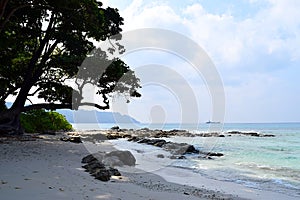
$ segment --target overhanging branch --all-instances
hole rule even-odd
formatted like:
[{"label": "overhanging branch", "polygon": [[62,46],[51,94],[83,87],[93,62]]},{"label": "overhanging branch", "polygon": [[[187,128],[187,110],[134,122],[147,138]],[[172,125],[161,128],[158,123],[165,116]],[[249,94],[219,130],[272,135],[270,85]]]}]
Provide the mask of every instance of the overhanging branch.
[{"label": "overhanging branch", "polygon": [[[42,109],[50,110],[63,109],[72,109],[72,104],[63,104],[45,103],[41,103],[39,104],[35,104],[27,106],[24,107],[22,111],[22,112],[26,112],[31,110]],[[97,108],[101,110],[109,109],[110,107],[108,103],[107,102],[105,106],[102,106],[98,104],[87,102],[83,102],[78,106],[89,106]]]},{"label": "overhanging branch", "polygon": [[22,111],[22,112],[26,112],[31,110],[40,109],[52,110],[61,109],[72,109],[72,105],[70,104],[62,104],[46,103],[43,103],[39,104],[35,104],[27,106],[24,107]]}]

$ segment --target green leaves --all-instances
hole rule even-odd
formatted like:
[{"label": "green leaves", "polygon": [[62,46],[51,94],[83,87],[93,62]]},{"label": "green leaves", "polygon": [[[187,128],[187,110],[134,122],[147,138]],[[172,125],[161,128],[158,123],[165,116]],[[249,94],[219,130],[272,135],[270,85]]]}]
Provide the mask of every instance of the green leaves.
[{"label": "green leaves", "polygon": [[72,130],[72,125],[68,123],[64,116],[56,112],[47,112],[44,110],[32,110],[21,115],[21,122],[22,126],[25,130],[25,132],[30,133],[41,133],[51,131],[68,131]]},{"label": "green leaves", "polygon": [[[16,98],[20,101],[18,105],[24,105],[31,87],[36,91],[35,95],[49,103],[59,103],[72,105],[72,88],[66,85],[66,79],[75,79],[79,69],[86,57],[95,47],[91,41],[95,41],[105,40],[114,35],[119,34],[122,30],[123,19],[115,8],[103,8],[102,3],[95,0],[70,0],[66,1],[56,0],[10,0],[4,10],[4,15],[0,19],[0,81],[1,85],[0,92],[0,100],[5,101],[8,96],[17,94],[23,98]],[[93,78],[101,81],[95,83],[99,88],[98,93],[101,95],[107,95],[112,92],[128,93],[137,94],[136,90],[140,87],[139,80],[123,61],[116,59],[105,71],[100,69],[90,74],[87,73],[87,78]],[[107,63],[111,62],[103,51],[102,63]],[[124,47],[120,44],[116,43],[118,51],[124,51]],[[121,35],[112,39],[116,41],[120,39]],[[126,74],[127,79],[121,79]]]}]

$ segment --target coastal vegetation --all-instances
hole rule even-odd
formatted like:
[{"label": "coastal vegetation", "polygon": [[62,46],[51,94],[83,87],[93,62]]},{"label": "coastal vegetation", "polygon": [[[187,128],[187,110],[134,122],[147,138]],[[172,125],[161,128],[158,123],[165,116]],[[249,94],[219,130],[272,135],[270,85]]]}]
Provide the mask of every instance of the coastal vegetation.
[{"label": "coastal vegetation", "polygon": [[32,110],[21,114],[21,119],[20,117],[21,124],[24,129],[26,133],[47,133],[57,131],[68,131],[72,130],[72,125],[66,120],[64,116],[59,113],[52,111],[48,112],[42,109],[38,110]]},{"label": "coastal vegetation", "polygon": [[[34,116],[32,110],[40,110],[36,113],[43,114],[42,109],[50,110],[63,109],[77,109],[81,105],[93,106],[99,109],[109,109],[109,95],[115,92],[123,94],[127,97],[137,97],[141,95],[136,91],[140,87],[138,79],[128,65],[118,58],[108,59],[106,49],[93,51],[95,47],[94,41],[103,41],[122,32],[123,19],[115,8],[103,8],[102,3],[95,0],[82,0],[58,1],[46,0],[42,1],[32,0],[0,0],[0,61],[0,132],[16,134],[23,134],[23,129],[21,123],[21,113],[26,113],[22,120],[26,124],[26,119]],[[96,103],[83,102],[82,85],[78,84],[77,88],[71,87],[66,81],[75,80],[79,70],[85,70],[80,66],[87,56],[91,59],[102,59],[101,63],[110,64],[101,71],[101,66],[94,66],[97,73],[86,73],[78,83],[94,84],[98,89],[96,93],[100,99]],[[124,52],[124,47],[118,43],[120,36],[110,40],[112,45],[108,53],[112,54],[117,51]],[[15,95],[15,100],[9,109],[3,109],[7,99]],[[32,98],[42,99],[44,103],[35,103]],[[125,80],[121,78],[125,73],[130,77]],[[75,98],[76,105],[72,104]],[[117,84],[119,89],[114,89]],[[52,116],[51,112],[47,114]]]}]

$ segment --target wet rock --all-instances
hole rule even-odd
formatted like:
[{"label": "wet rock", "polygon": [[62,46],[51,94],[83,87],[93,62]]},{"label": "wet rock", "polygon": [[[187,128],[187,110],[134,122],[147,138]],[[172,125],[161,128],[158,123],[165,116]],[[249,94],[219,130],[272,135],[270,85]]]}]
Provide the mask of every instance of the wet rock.
[{"label": "wet rock", "polygon": [[172,154],[177,155],[181,155],[189,153],[199,153],[199,151],[195,149],[196,148],[192,145],[191,145],[184,143],[167,143],[162,146],[162,148],[164,148],[166,150],[171,152]]},{"label": "wet rock", "polygon": [[232,134],[244,135],[249,136],[251,136],[257,137],[261,136],[259,133],[255,132],[248,132],[234,131],[230,131],[226,133],[233,135]]},{"label": "wet rock", "polygon": [[187,158],[183,155],[179,156],[173,155],[168,158],[173,159],[185,159]]},{"label": "wet rock", "polygon": [[271,134],[267,134],[263,135],[263,137],[275,137],[275,135]]},{"label": "wet rock", "polygon": [[137,142],[143,139],[135,136],[132,137],[127,140],[128,141]]},{"label": "wet rock", "polygon": [[111,130],[119,130],[120,129],[119,126],[115,126],[111,127]]},{"label": "wet rock", "polygon": [[140,143],[147,143],[145,144],[156,146],[161,147],[168,142],[164,141],[166,140],[160,139],[149,139],[143,138],[145,139],[141,139],[141,140],[137,142]]},{"label": "wet rock", "polygon": [[59,139],[62,141],[67,142],[78,143],[82,143],[82,141],[80,137],[79,136],[76,136],[72,137],[63,137]]},{"label": "wet rock", "polygon": [[209,152],[200,151],[199,153],[205,155],[206,157],[209,156],[213,156],[220,157],[225,155],[223,153]]},{"label": "wet rock", "polygon": [[107,136],[106,136],[108,140],[112,140],[116,139],[121,138],[121,136],[117,134],[107,134]]}]

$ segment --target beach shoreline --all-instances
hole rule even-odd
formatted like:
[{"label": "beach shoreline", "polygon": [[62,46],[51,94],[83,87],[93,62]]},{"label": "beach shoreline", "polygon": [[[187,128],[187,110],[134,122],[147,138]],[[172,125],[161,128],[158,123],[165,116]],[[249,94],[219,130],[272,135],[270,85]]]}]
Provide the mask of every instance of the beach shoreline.
[{"label": "beach shoreline", "polygon": [[[237,184],[213,180],[201,176],[200,174],[196,175],[188,170],[165,167],[161,168],[150,173],[137,168],[132,171],[124,168],[118,168],[122,175],[121,179],[113,176],[109,182],[103,182],[95,179],[83,170],[82,166],[81,159],[92,152],[86,144],[66,142],[58,140],[66,134],[58,134],[56,135],[39,135],[31,140],[24,141],[7,139],[8,140],[1,140],[0,147],[2,153],[0,165],[1,174],[0,181],[0,190],[1,196],[5,199],[110,199],[240,199],[244,198],[253,199],[292,199],[288,195],[265,191],[249,190],[249,188],[242,187]],[[97,151],[97,146],[91,144],[87,145]],[[111,143],[114,148],[119,145]]]}]

